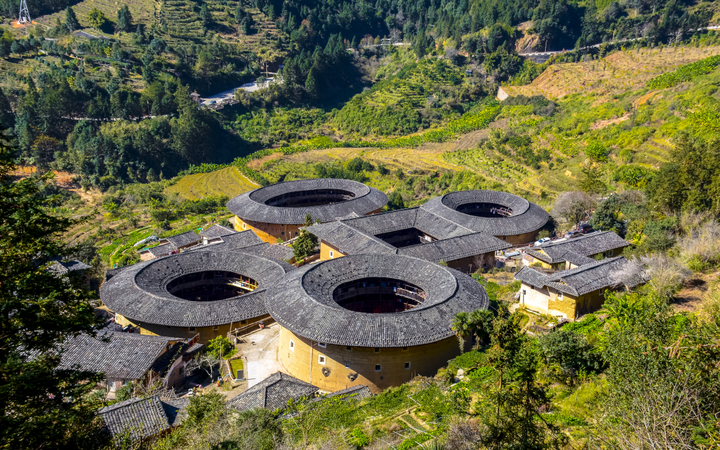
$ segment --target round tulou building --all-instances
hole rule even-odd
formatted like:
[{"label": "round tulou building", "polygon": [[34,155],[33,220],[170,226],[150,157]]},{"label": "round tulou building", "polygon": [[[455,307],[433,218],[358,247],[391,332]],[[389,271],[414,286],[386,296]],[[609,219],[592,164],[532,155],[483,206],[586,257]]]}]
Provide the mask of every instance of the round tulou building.
[{"label": "round tulou building", "polygon": [[274,243],[279,239],[288,240],[297,236],[307,214],[323,223],[343,218],[357,217],[365,215],[378,213],[388,200],[385,194],[360,182],[343,179],[309,179],[274,184],[245,193],[232,199],[227,203],[227,207],[235,216],[235,227],[237,231],[252,230],[264,241]]},{"label": "round tulou building", "polygon": [[190,338],[199,333],[202,344],[218,336],[226,336],[230,330],[267,316],[264,300],[267,288],[275,283],[294,267],[286,263],[239,251],[217,251],[209,250],[187,252],[136,264],[127,268],[103,284],[100,294],[103,303],[116,314],[116,323],[140,327],[143,334]]},{"label": "round tulou building", "polygon": [[453,192],[440,197],[433,198],[421,206],[421,210],[443,218],[476,232],[482,232],[499,238],[513,245],[523,245],[534,241],[539,230],[547,223],[549,216],[544,209],[516,195],[504,192],[485,190]]},{"label": "round tulou building", "polygon": [[416,375],[432,376],[451,359],[460,353],[458,341],[450,326],[456,314],[489,307],[488,297],[482,286],[470,277],[452,269],[412,257],[383,254],[348,255],[319,263],[288,273],[283,280],[269,290],[265,298],[268,312],[281,326],[278,357],[289,374],[324,390],[337,391],[356,385],[367,385],[374,392],[409,381]]}]

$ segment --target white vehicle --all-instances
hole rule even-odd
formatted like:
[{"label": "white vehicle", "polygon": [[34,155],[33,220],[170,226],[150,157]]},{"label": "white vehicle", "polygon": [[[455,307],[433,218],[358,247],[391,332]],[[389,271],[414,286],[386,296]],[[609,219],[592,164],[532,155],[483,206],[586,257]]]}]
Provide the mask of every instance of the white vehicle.
[{"label": "white vehicle", "polygon": [[533,244],[534,247],[540,246],[551,241],[552,240],[548,237],[546,237],[540,239]]}]

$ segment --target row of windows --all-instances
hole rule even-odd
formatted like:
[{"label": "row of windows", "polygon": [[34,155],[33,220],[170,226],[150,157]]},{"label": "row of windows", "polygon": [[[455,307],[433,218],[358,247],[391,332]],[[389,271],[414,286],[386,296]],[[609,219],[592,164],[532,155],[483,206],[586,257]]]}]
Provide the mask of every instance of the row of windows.
[{"label": "row of windows", "polygon": [[[294,341],[290,339],[289,344],[289,346],[290,350],[294,351],[295,345]],[[318,342],[318,346],[322,348],[327,348],[327,343],[324,343]],[[353,347],[351,346],[347,346],[344,348],[348,351],[352,351]],[[381,349],[379,348],[374,348],[374,352],[379,353]],[[407,351],[409,347],[402,347],[402,351]]]},{"label": "row of windows", "polygon": [[[326,365],[326,356],[322,355],[318,355],[318,363],[322,365]],[[411,362],[405,362],[404,365],[405,370],[409,370],[411,367]],[[375,367],[375,371],[380,372],[378,371],[382,371],[382,365],[380,364],[376,364]],[[350,364],[351,363],[346,361],[344,365],[346,369],[350,369],[351,368]]]}]

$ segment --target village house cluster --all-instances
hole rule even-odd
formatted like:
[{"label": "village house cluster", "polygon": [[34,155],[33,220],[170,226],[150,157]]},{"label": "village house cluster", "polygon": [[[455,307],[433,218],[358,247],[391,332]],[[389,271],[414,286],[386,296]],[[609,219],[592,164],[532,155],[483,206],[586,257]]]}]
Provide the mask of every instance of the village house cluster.
[{"label": "village house cluster", "polygon": [[[104,306],[113,313],[117,331],[110,332],[107,339],[79,338],[69,341],[63,363],[106,373],[105,388],[110,394],[131,380],[160,380],[166,388],[183,384],[187,362],[211,340],[225,335],[235,342],[246,332],[276,322],[280,329],[275,358],[283,368],[230,400],[228,405],[238,410],[282,407],[291,398],[344,393],[363,397],[406,382],[418,374],[431,376],[461,351],[451,325],[456,313],[489,308],[488,293],[469,274],[497,267],[508,254],[518,255],[515,277],[522,285],[516,296],[519,308],[572,320],[602,307],[604,291],[614,287],[609,274],[626,262],[620,253],[629,244],[613,232],[603,231],[532,245],[550,218],[544,209],[516,195],[494,191],[466,191],[450,193],[413,208],[381,213],[388,196],[359,182],[339,179],[316,179],[280,183],[245,193],[229,201],[228,207],[234,215],[234,229],[216,225],[197,234],[192,231],[169,237],[144,250],[141,263],[109,271],[99,293]],[[155,396],[125,401],[100,411],[112,433],[148,417],[137,433],[140,438],[162,432],[182,420],[183,400]],[[306,228],[319,239],[319,255],[308,263],[297,265],[288,242],[298,236],[309,214],[314,222]]]}]

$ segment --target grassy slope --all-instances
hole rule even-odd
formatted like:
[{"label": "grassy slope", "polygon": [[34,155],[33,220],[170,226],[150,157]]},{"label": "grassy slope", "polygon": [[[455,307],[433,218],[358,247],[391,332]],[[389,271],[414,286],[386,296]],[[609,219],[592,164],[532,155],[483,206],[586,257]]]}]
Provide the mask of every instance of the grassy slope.
[{"label": "grassy slope", "polygon": [[[90,28],[87,17],[92,8],[100,9],[113,23],[117,20],[117,12],[123,4],[127,4],[131,12],[135,24],[139,23],[149,27],[156,23],[167,26],[166,33],[159,28],[157,29],[168,44],[174,47],[210,41],[212,34],[203,35],[202,25],[197,12],[199,8],[198,4],[189,0],[130,0],[126,1],[104,0],[84,0],[72,6],[80,23],[90,33],[119,39],[128,45],[131,37],[126,33],[112,35]],[[220,36],[221,40],[227,43],[239,44],[244,50],[256,50],[275,41],[281,33],[272,21],[256,8],[246,7],[246,11],[254,18],[254,33],[249,36],[242,35],[239,31],[239,26],[234,21],[235,4],[230,5],[219,0],[207,0],[207,4],[217,24],[211,32]],[[36,18],[36,22],[49,27],[54,26],[57,18],[64,22],[65,18],[65,10]]]},{"label": "grassy slope", "polygon": [[[382,163],[392,169],[435,171],[451,171],[470,170],[511,191],[539,198],[542,192],[552,194],[576,188],[581,169],[587,163],[582,151],[589,141],[597,139],[612,149],[611,160],[619,165],[625,163],[616,156],[621,149],[631,149],[632,163],[651,169],[657,168],[668,159],[676,132],[690,126],[684,111],[711,93],[720,82],[720,70],[670,89],[650,91],[643,86],[651,77],[672,70],[678,66],[720,53],[720,47],[683,46],[674,48],[621,51],[611,54],[600,60],[552,66],[531,85],[507,88],[514,94],[533,95],[555,83],[554,98],[558,105],[557,113],[549,118],[534,116],[522,107],[505,107],[503,112],[489,128],[461,136],[456,141],[439,144],[427,143],[416,149],[333,149],[269,158],[259,168],[271,181],[288,173],[290,179],[314,176],[308,163],[345,161],[358,155],[374,163]],[[521,163],[520,159],[476,147],[491,135],[491,129],[511,131],[532,137],[531,147],[536,151],[546,148],[551,152],[553,167],[543,162],[537,170]],[[378,176],[372,175],[370,184],[387,191],[393,187]],[[612,189],[622,188],[609,179],[613,165],[606,165],[606,181]],[[586,80],[597,78],[596,83],[588,84]],[[619,80],[611,79],[613,71]]]},{"label": "grassy slope", "polygon": [[189,175],[181,178],[176,184],[167,188],[166,192],[171,193],[175,193],[184,199],[195,200],[211,195],[225,195],[231,198],[249,190],[256,188],[260,186],[241,175],[237,168],[232,167],[209,173]]}]

